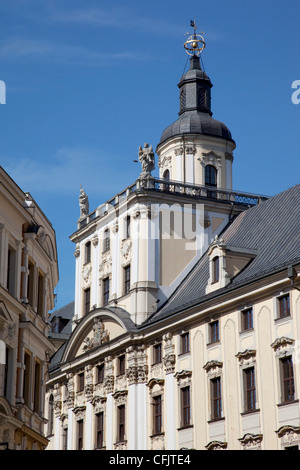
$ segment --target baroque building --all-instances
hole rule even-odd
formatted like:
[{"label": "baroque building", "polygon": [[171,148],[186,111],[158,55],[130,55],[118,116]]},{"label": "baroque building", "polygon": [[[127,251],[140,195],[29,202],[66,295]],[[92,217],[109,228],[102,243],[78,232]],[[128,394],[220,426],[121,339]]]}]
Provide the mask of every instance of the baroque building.
[{"label": "baroque building", "polygon": [[145,144],[138,149],[142,171],[137,181],[91,212],[83,188],[80,194],[80,215],[76,230],[70,237],[75,246],[76,283],[71,335],[51,358],[46,401],[48,449],[166,450],[183,449],[271,449],[298,448],[300,442],[299,401],[300,375],[298,353],[300,324],[297,314],[300,300],[298,274],[300,266],[299,237],[299,185],[271,198],[233,191],[232,182],[233,153],[236,146],[228,127],[211,116],[211,80],[201,68],[199,53],[205,42],[195,32],[185,46],[191,56],[189,68],[179,82],[179,117],[163,131],[157,147],[159,177],[154,177],[155,155],[151,145]]},{"label": "baroque building", "polygon": [[50,222],[29,193],[24,193],[0,166],[0,342],[0,449],[43,450],[49,442],[44,435],[45,411],[45,392],[49,359],[55,350],[48,337],[49,328],[48,319],[48,311],[54,308],[54,289],[58,281],[58,270],[55,232]]}]

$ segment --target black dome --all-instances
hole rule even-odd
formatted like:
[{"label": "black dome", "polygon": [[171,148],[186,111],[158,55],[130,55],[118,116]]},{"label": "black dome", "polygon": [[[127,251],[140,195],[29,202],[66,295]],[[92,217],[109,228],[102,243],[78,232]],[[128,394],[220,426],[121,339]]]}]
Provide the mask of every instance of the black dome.
[{"label": "black dome", "polygon": [[227,127],[223,123],[212,118],[210,114],[201,112],[193,111],[188,111],[183,114],[172,124],[166,128],[163,132],[160,141],[159,145],[172,137],[184,134],[199,134],[211,136],[224,138],[229,140],[233,140],[231,133]]}]

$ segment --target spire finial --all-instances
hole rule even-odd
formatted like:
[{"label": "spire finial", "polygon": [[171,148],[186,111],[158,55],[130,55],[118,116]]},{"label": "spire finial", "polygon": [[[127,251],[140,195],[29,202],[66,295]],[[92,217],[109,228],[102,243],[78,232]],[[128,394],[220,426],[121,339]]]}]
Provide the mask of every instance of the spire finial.
[{"label": "spire finial", "polygon": [[[187,53],[192,56],[195,55],[199,56],[199,55],[203,50],[206,46],[206,44],[202,35],[205,33],[197,34],[196,32],[197,28],[194,20],[190,20],[190,26],[194,29],[194,33],[188,37],[187,41],[184,43],[184,47]],[[187,33],[185,34],[189,34],[191,33]]]}]

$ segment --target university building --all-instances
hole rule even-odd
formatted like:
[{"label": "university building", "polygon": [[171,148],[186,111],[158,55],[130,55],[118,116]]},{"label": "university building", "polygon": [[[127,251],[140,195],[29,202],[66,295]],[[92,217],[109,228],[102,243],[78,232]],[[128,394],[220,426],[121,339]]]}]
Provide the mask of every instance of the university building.
[{"label": "university building", "polygon": [[225,449],[232,450],[255,449],[298,449],[300,442],[299,399],[300,388],[299,347],[300,324],[299,317],[300,299],[298,275],[300,267],[300,185],[271,198],[233,191],[232,179],[235,143],[228,127],[211,116],[211,80],[201,67],[199,53],[204,43],[194,31],[191,42],[185,44],[190,57],[189,69],[181,78],[179,84],[179,116],[163,132],[156,148],[159,177],[154,177],[155,153],[150,143],[139,147],[141,174],[137,181],[91,212],[84,189],[80,194],[80,214],[76,230],[70,237],[74,243],[76,279],[74,304],[68,305],[68,316],[58,311],[53,321],[62,323],[58,336],[69,328],[70,335],[57,349],[51,359],[46,404],[48,449],[124,450]]},{"label": "university building", "polygon": [[48,337],[50,327],[48,321],[48,312],[54,308],[54,289],[58,281],[57,254],[55,232],[49,220],[29,193],[24,193],[0,166],[0,450],[44,450],[48,443],[44,434],[45,416],[45,394],[49,360],[56,350]]}]

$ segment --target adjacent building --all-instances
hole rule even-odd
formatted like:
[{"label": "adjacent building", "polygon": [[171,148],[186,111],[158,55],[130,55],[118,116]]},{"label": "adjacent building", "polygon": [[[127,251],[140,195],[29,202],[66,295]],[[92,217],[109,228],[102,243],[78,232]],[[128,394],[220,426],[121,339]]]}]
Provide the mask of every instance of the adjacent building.
[{"label": "adjacent building", "polygon": [[55,232],[50,222],[29,193],[24,193],[0,166],[0,449],[41,450],[49,444],[44,434],[45,414],[45,392],[49,359],[55,350],[48,337],[49,326],[48,321],[48,311],[54,308],[54,289],[58,281],[58,271]]},{"label": "adjacent building", "polygon": [[75,247],[76,283],[71,335],[51,358],[46,401],[48,449],[166,450],[183,449],[297,449],[300,443],[299,399],[300,375],[298,350],[300,326],[299,320],[300,218],[300,185],[272,198],[233,191],[232,178],[233,153],[236,145],[228,128],[211,116],[211,80],[202,69],[197,51],[197,36],[195,32],[189,69],[181,78],[179,85],[180,110],[177,120],[165,129],[157,146],[159,177],[151,176],[155,163],[154,149],[147,143],[138,148],[142,171],[137,181],[91,212],[83,188],[80,195],[80,215],[76,230],[70,237]]}]

